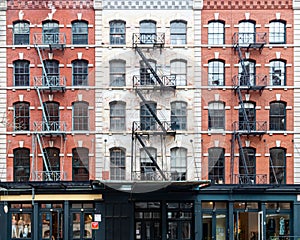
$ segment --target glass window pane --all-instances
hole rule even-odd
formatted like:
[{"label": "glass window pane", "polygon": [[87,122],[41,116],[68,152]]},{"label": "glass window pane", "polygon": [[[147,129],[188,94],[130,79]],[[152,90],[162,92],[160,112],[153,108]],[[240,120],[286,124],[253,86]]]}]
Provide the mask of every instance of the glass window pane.
[{"label": "glass window pane", "polygon": [[25,45],[29,44],[30,38],[30,31],[29,24],[28,22],[20,21],[22,22],[18,22],[14,23],[13,28],[13,39],[14,43],[12,44],[19,45]]},{"label": "glass window pane", "polygon": [[225,66],[224,62],[215,60],[214,61],[210,61],[208,64],[208,84],[211,86],[223,86],[225,83],[224,78],[225,80]]},{"label": "glass window pane", "polygon": [[186,23],[182,21],[172,21],[170,27],[172,28],[170,29],[171,37],[170,35],[171,44],[178,45],[182,44],[186,44]]},{"label": "glass window pane", "polygon": [[72,23],[72,38],[73,44],[88,44],[88,23],[84,21],[77,21]]},{"label": "glass window pane", "polygon": [[208,44],[213,45],[217,45],[224,44],[225,42],[225,25],[223,22],[213,21],[208,24]]},{"label": "glass window pane", "polygon": [[88,103],[84,102],[77,102],[73,103],[73,130],[81,131],[85,131],[89,130],[89,116],[88,107]]},{"label": "glass window pane", "polygon": [[269,42],[271,43],[275,43],[279,44],[286,43],[286,26],[285,22],[277,21],[278,20],[270,22],[269,27]]}]

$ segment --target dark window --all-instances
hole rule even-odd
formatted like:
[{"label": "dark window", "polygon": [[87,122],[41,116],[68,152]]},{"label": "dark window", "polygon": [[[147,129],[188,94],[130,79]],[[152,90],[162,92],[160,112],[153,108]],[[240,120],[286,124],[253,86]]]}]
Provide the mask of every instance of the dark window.
[{"label": "dark window", "polygon": [[270,125],[270,130],[278,130],[278,131],[282,130],[286,130],[286,104],[283,102],[274,102],[270,103],[270,121],[269,119]]},{"label": "dark window", "polygon": [[281,60],[272,60],[274,61],[270,61],[270,78],[271,80],[270,85],[277,86],[282,86],[286,85],[286,62]]},{"label": "dark window", "polygon": [[[141,180],[157,180],[156,170],[156,166],[155,165],[147,153],[145,149],[141,149],[140,156],[140,162],[141,176]],[[157,160],[157,151],[155,148],[147,147],[148,152],[149,152],[155,161]]]},{"label": "dark window", "polygon": [[125,22],[121,21],[111,21],[110,24],[110,44],[113,45],[121,45],[125,44],[126,38],[125,40],[126,27]]},{"label": "dark window", "polygon": [[88,103],[84,102],[74,102],[73,105],[73,130],[84,131],[90,130],[89,129],[89,116],[88,107],[89,107]]},{"label": "dark window", "polygon": [[25,60],[16,60],[18,61],[14,61],[14,86],[29,86],[30,84],[30,62]]},{"label": "dark window", "polygon": [[47,161],[46,166],[44,161],[44,172],[45,170],[46,172],[48,167],[48,171],[54,172],[60,172],[60,151],[58,148],[52,147],[48,147],[44,149],[44,155],[47,156]]},{"label": "dark window", "polygon": [[16,148],[18,149],[14,149],[13,154],[14,152],[14,181],[17,182],[22,182],[29,181],[30,177],[30,153],[29,149],[23,148]]},{"label": "dark window", "polygon": [[156,130],[156,121],[154,117],[147,107],[146,105],[147,103],[148,107],[152,110],[152,112],[156,114],[156,103],[152,102],[148,102],[145,104],[141,104],[140,113],[141,130]]},{"label": "dark window", "polygon": [[[244,102],[243,107],[244,105],[244,111],[241,104],[240,106],[239,104],[239,130],[249,130],[250,127],[250,130],[256,130],[256,115],[255,104],[250,102]],[[247,118],[246,120],[245,117],[244,113],[246,114]]]},{"label": "dark window", "polygon": [[269,178],[270,180],[270,184],[282,184],[286,183],[286,150],[282,148],[274,148],[270,149],[270,164],[269,173],[270,177]]},{"label": "dark window", "polygon": [[58,22],[54,21],[47,21],[43,23],[43,43],[46,44],[57,44],[60,42],[59,35],[59,26]]},{"label": "dark window", "polygon": [[174,79],[175,85],[178,86],[186,86],[187,78],[187,62],[184,60],[172,60],[170,64],[170,69],[172,80]]},{"label": "dark window", "polygon": [[215,60],[211,60],[213,61],[209,61],[208,66],[208,85],[211,86],[223,86],[225,83],[224,78],[225,80],[225,65],[223,61]]},{"label": "dark window", "polygon": [[75,44],[88,44],[88,23],[84,21],[74,21],[72,24],[72,43]]},{"label": "dark window", "polygon": [[126,104],[123,102],[119,102],[115,101],[110,103],[110,130],[114,130],[118,131],[127,129],[126,128],[125,121],[126,108]]},{"label": "dark window", "polygon": [[244,86],[249,86],[247,85],[254,86],[255,86],[256,80],[255,82],[256,76],[256,65],[255,61],[251,60],[245,60],[247,61],[243,61],[243,64],[240,60],[239,65],[239,85]]},{"label": "dark window", "polygon": [[14,131],[29,131],[30,129],[30,117],[29,113],[30,111],[30,107],[29,103],[25,102],[19,102],[14,104]]},{"label": "dark window", "polygon": [[215,147],[213,148],[209,148],[208,153],[209,154],[208,159],[208,179],[212,181],[212,183],[224,183],[225,181],[225,150],[222,148]]},{"label": "dark window", "polygon": [[181,181],[186,180],[187,162],[187,151],[185,148],[181,148],[177,147],[171,149],[171,169],[170,167],[171,173],[171,180],[176,181]]},{"label": "dark window", "polygon": [[239,44],[241,45],[246,44],[246,45],[250,44],[255,43],[255,24],[253,21],[245,20],[246,21],[241,21],[239,24]]},{"label": "dark window", "polygon": [[269,25],[269,43],[277,43],[282,44],[286,43],[286,25],[285,21],[275,20],[273,21],[271,21]]},{"label": "dark window", "polygon": [[150,20],[140,21],[140,42],[146,44],[152,44],[156,43],[156,22]]},{"label": "dark window", "polygon": [[171,128],[174,130],[186,130],[187,128],[187,104],[184,102],[175,102],[171,103]]},{"label": "dark window", "polygon": [[121,60],[113,60],[109,62],[110,70],[110,86],[124,86],[126,85],[125,80],[125,65],[126,65],[125,61]]},{"label": "dark window", "polygon": [[218,21],[210,21],[208,25],[208,44],[213,45],[220,45],[225,43],[225,26],[224,22]]},{"label": "dark window", "polygon": [[85,60],[76,60],[72,62],[73,78],[73,86],[87,86],[88,84],[88,62]]},{"label": "dark window", "polygon": [[55,102],[45,102],[44,104],[45,114],[46,112],[47,121],[43,121],[43,127],[44,131],[60,131],[60,118],[59,107],[59,103]]},{"label": "dark window", "polygon": [[224,103],[220,102],[210,102],[208,106],[208,129],[225,129],[225,108]]},{"label": "dark window", "polygon": [[59,66],[59,62],[56,60],[44,60],[44,65],[46,73],[47,74],[43,73],[43,86],[49,86],[47,87],[56,86],[60,86],[60,79]]},{"label": "dark window", "polygon": [[15,22],[13,25],[13,44],[16,45],[28,45],[30,42],[30,32],[29,23],[25,21],[18,21],[20,22]]},{"label": "dark window", "polygon": [[[248,184],[252,184],[256,183],[256,175],[255,177],[256,169],[256,158],[255,153],[256,155],[255,149],[251,148],[247,148],[245,147],[240,151],[239,162],[239,183]],[[242,156],[243,154],[244,158]]]},{"label": "dark window", "polygon": [[187,30],[187,25],[185,21],[172,21],[170,25],[170,31],[171,37],[170,35],[171,44],[175,45],[186,44],[187,40],[186,38]]},{"label": "dark window", "polygon": [[125,159],[126,153],[125,155],[125,150],[118,148],[112,148],[114,149],[110,149],[110,171],[111,175],[110,179],[113,180],[125,180],[125,172],[126,174],[125,167]]},{"label": "dark window", "polygon": [[89,179],[89,151],[87,148],[80,147],[72,149],[72,163],[73,175],[72,177],[73,181],[88,181]]}]

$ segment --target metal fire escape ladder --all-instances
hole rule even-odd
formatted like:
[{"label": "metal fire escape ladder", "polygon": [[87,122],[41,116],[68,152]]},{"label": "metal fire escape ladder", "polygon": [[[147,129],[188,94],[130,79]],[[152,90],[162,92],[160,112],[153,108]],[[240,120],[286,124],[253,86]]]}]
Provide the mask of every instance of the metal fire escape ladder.
[{"label": "metal fire escape ladder", "polygon": [[143,53],[141,49],[137,46],[135,48],[138,53],[146,65],[147,67],[150,71],[158,83],[162,86],[164,86],[164,83],[163,82],[158,75],[151,65],[146,57]]},{"label": "metal fire escape ladder", "polygon": [[46,171],[49,172],[52,170],[51,167],[51,165],[49,161],[49,157],[45,151],[44,152],[43,146],[44,144],[42,142],[42,137],[41,139],[39,134],[36,134],[38,143],[39,145],[43,160]]}]

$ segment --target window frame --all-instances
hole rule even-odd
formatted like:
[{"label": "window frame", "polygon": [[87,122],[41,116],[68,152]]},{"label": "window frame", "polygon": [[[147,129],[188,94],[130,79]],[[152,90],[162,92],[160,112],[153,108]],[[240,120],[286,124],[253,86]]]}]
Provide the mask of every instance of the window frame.
[{"label": "window frame", "polygon": [[30,62],[27,60],[17,60],[13,62],[13,70],[14,82],[14,86],[18,87],[25,86],[30,86]]},{"label": "window frame", "polygon": [[[13,166],[13,172],[14,182],[25,182],[30,180],[30,149],[26,148],[15,148],[13,151],[14,158],[13,161],[14,165]],[[25,175],[17,175],[18,170],[19,170],[25,173]],[[21,162],[22,164],[19,163]]]},{"label": "window frame", "polygon": [[88,86],[88,61],[86,60],[81,59],[77,59],[77,60],[72,61],[72,85],[75,86]]},{"label": "window frame", "polygon": [[269,43],[272,44],[285,44],[286,42],[286,21],[282,20],[273,20],[269,22]]},{"label": "window frame", "polygon": [[183,59],[175,59],[170,62],[170,70],[171,80],[174,81],[175,85],[178,86],[186,86],[187,84],[187,61]]},{"label": "window frame", "polygon": [[[246,159],[246,161],[248,160],[248,162],[245,163],[247,164],[248,174],[249,175],[253,175],[253,177],[249,176],[251,183],[256,183],[256,149],[252,147],[243,147],[241,151],[245,152],[244,153],[244,154],[248,154],[248,156]],[[240,176],[242,175],[242,176],[246,175],[245,167],[243,164],[241,155],[240,153],[239,160],[239,183],[248,183],[249,185],[249,182],[244,182],[245,180],[245,178]],[[246,181],[248,181],[247,179]]]},{"label": "window frame", "polygon": [[[270,131],[285,131],[286,129],[286,123],[287,121],[286,116],[287,118],[286,110],[286,106],[287,108],[286,102],[280,101],[272,101],[274,102],[270,102],[269,119],[269,127]],[[275,104],[280,106],[278,107],[282,109],[279,109],[279,113],[277,114],[276,115],[273,111],[277,110],[275,108],[274,110]],[[273,122],[276,121],[277,123],[277,124]],[[280,125],[279,126],[279,127],[276,126]]]},{"label": "window frame", "polygon": [[157,37],[156,21],[152,20],[143,20],[139,22],[140,30],[140,43],[145,44],[152,44],[156,43]]},{"label": "window frame", "polygon": [[[61,167],[60,160],[60,149],[56,147],[47,147],[43,149],[44,153],[47,157],[48,162],[51,166],[50,165],[51,172],[60,172],[61,174],[60,165]],[[43,171],[46,171],[46,167],[43,163]],[[61,177],[62,179],[62,176]]]},{"label": "window frame", "polygon": [[210,101],[208,105],[208,129],[211,130],[225,130],[225,122],[226,124],[225,117],[225,103],[221,101]]},{"label": "window frame", "polygon": [[157,160],[157,149],[153,147],[146,147],[140,149],[140,170],[141,180],[156,180],[157,176],[156,167],[146,152],[145,148],[147,149],[155,160]]},{"label": "window frame", "polygon": [[42,40],[43,44],[57,44],[60,42],[59,33],[59,22],[54,20],[47,20],[42,23]]},{"label": "window frame", "polygon": [[183,20],[175,20],[170,22],[170,44],[173,45],[183,45],[187,44],[187,22]]},{"label": "window frame", "polygon": [[[89,149],[84,147],[77,147],[72,149],[72,181],[88,181],[89,179]],[[79,176],[81,174],[84,176]],[[75,162],[77,161],[78,163]],[[80,172],[82,171],[83,173]]]},{"label": "window frame", "polygon": [[[213,20],[208,22],[208,45],[221,45],[225,44],[225,22],[220,20]],[[218,26],[215,26],[216,25]],[[219,31],[216,31],[217,30]]]},{"label": "window frame", "polygon": [[[145,130],[147,131],[152,130],[156,130],[157,126],[157,123],[155,119],[147,107],[145,103],[141,103],[140,106],[140,126],[141,130]],[[152,101],[148,101],[147,103],[154,112],[157,113],[157,103]]]},{"label": "window frame", "polygon": [[245,68],[247,68],[248,73],[246,75],[242,66],[242,62],[240,60],[239,63],[239,85],[242,86],[248,86],[248,81],[251,87],[256,85],[256,61],[251,59],[248,59],[243,61]]},{"label": "window frame", "polygon": [[175,147],[170,149],[170,164],[171,180],[174,181],[182,181],[187,179],[187,149],[182,147]]},{"label": "window frame", "polygon": [[212,183],[225,183],[225,149],[220,147],[212,147],[208,149],[208,179],[212,181]]},{"label": "window frame", "polygon": [[126,150],[123,148],[115,147],[110,149],[110,179],[113,180],[125,180],[126,178]]},{"label": "window frame", "polygon": [[243,20],[239,22],[238,31],[239,37],[238,39],[239,45],[251,44],[256,42],[256,22],[252,20]]},{"label": "window frame", "polygon": [[[30,43],[30,23],[27,21],[22,20],[20,21],[15,21],[13,24],[13,45],[29,45]],[[17,32],[17,28],[20,32],[18,34]]]},{"label": "window frame", "polygon": [[275,86],[285,86],[286,84],[286,61],[281,59],[274,59],[276,60],[272,60],[269,62],[270,68],[270,85]]},{"label": "window frame", "polygon": [[175,102],[171,102],[171,129],[174,130],[187,130],[187,103],[183,101],[173,101]]},{"label": "window frame", "polygon": [[110,79],[110,86],[115,87],[121,87],[126,86],[126,61],[119,59],[115,59],[110,61],[109,61]]},{"label": "window frame", "polygon": [[[225,84],[225,62],[222,60],[217,59],[213,59],[208,62],[208,85],[211,86],[224,86]],[[215,79],[214,81],[216,75],[217,77],[216,81]],[[215,71],[216,70],[218,71]]]},{"label": "window frame", "polygon": [[122,131],[126,130],[126,103],[122,101],[114,101],[109,103],[110,107],[110,130],[113,131]]},{"label": "window frame", "polygon": [[114,20],[109,22],[110,28],[110,41],[109,39],[110,45],[125,45],[126,43],[126,22],[121,20]]},{"label": "window frame", "polygon": [[84,45],[88,44],[88,22],[83,20],[76,20],[72,22],[72,44],[75,45]]},{"label": "window frame", "polygon": [[[46,73],[45,75],[44,71],[42,77],[42,82],[43,86],[60,86],[60,72],[59,61],[54,59],[51,60],[47,59],[43,61],[44,66]],[[47,79],[46,77],[47,74]]]},{"label": "window frame", "polygon": [[[269,180],[270,184],[285,184],[286,182],[286,149],[281,147],[275,147],[270,149],[270,153],[269,164],[270,162],[269,171]],[[276,183],[275,178],[274,174],[279,175],[283,175],[281,181],[278,181],[278,176],[276,176],[277,180],[277,182]],[[281,151],[282,156],[282,159],[279,159],[281,156],[279,156],[279,155]],[[278,168],[279,170],[281,169],[282,170],[281,172],[277,172]],[[274,151],[278,151],[277,153]],[[274,162],[276,162],[276,166],[275,164]],[[272,167],[273,164],[273,169]],[[281,162],[281,166],[280,164]]]},{"label": "window frame", "polygon": [[[89,106],[88,102],[84,101],[78,101],[72,103],[72,130],[75,131],[89,131]],[[80,107],[80,109],[76,109],[76,107]],[[78,111],[80,111],[81,112],[77,114]]]},{"label": "window frame", "polygon": [[[14,131],[29,131],[30,129],[30,103],[28,102],[16,102],[13,104],[14,110]],[[21,110],[16,108],[19,106],[23,111],[19,111]],[[20,124],[22,124],[22,126],[16,126]],[[17,114],[20,113],[19,115]],[[22,112],[22,116],[21,114]]]},{"label": "window frame", "polygon": [[[45,111],[46,111],[47,123],[43,118],[43,127],[44,131],[50,130],[51,131],[57,131],[61,130],[60,121],[60,106],[59,102],[53,101],[47,101],[43,103]],[[46,124],[48,124],[48,128],[47,126]]]},{"label": "window frame", "polygon": [[239,130],[248,130],[248,124],[249,123],[251,129],[249,130],[256,130],[256,103],[251,101],[246,101],[243,103],[247,116],[248,120],[248,123],[245,120],[241,104],[239,104],[238,120],[239,124]]}]

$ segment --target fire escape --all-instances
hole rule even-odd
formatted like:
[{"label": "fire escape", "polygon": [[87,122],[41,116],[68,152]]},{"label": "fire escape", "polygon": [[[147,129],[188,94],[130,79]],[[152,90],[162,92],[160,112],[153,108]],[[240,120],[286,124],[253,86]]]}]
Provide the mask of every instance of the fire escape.
[{"label": "fire escape", "polygon": [[[156,111],[151,104],[151,100],[148,100],[145,95],[150,92],[156,92],[158,91],[162,94],[167,91],[175,91],[175,78],[158,73],[153,67],[144,53],[143,50],[153,48],[153,52],[156,49],[162,50],[165,42],[164,34],[133,34],[133,47],[140,57],[144,66],[141,70],[139,77],[138,75],[133,76],[133,88],[141,100],[147,114],[152,118],[150,122],[136,121],[132,122],[132,180],[161,181],[167,181],[172,180],[171,173],[167,171],[163,163],[158,163],[156,155],[148,148],[151,137],[156,136],[160,136],[162,142],[166,136],[170,136],[174,137],[176,128],[174,126],[170,121],[161,120],[157,115]],[[137,171],[139,164],[135,154],[134,153],[136,146],[136,140],[138,141],[145,153],[152,162],[140,167]]]},{"label": "fire escape", "polygon": [[[246,149],[243,149],[242,138],[246,140],[252,137],[259,137],[261,140],[261,136],[267,132],[267,121],[256,121],[256,119],[251,116],[251,111],[246,105],[243,94],[248,94],[251,92],[257,91],[261,94],[267,84],[267,75],[256,75],[256,73],[250,73],[249,68],[245,63],[245,58],[243,57],[243,53],[253,50],[258,50],[260,54],[266,42],[266,33],[235,33],[233,36],[233,49],[238,55],[242,72],[239,74],[233,77],[233,85],[234,93],[238,96],[239,104],[239,121],[233,123],[233,132],[231,142],[231,184],[243,184],[247,185],[252,184],[262,184],[266,183],[266,174],[257,174],[248,168],[251,164],[251,157]],[[238,144],[239,154],[239,164],[242,164],[242,172],[239,171],[239,174],[234,174],[235,152],[236,143]]]},{"label": "fire escape", "polygon": [[44,100],[44,95],[48,94],[49,100],[52,100],[54,94],[64,93],[66,89],[66,80],[64,76],[60,76],[56,74],[51,74],[50,68],[47,64],[47,60],[52,59],[54,51],[64,51],[66,40],[65,34],[59,33],[36,33],[34,36],[34,45],[37,51],[42,67],[42,76],[34,76],[34,86],[36,90],[42,112],[42,121],[38,121],[34,122],[34,136],[32,144],[33,150],[33,161],[36,165],[39,161],[39,154],[42,156],[44,170],[38,170],[38,166],[35,166],[34,170],[33,179],[37,181],[61,181],[64,177],[62,172],[58,169],[55,170],[51,158],[45,149],[46,144],[45,141],[52,142],[49,146],[52,147],[53,142],[58,136],[60,138],[62,147],[64,142],[66,139],[66,123],[59,121],[59,116],[54,116]]}]

